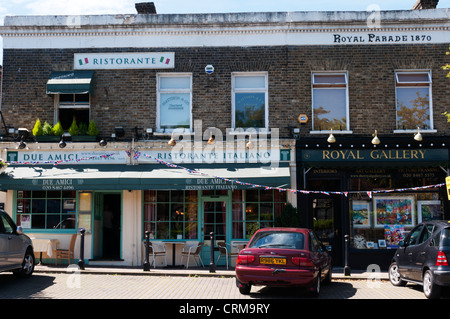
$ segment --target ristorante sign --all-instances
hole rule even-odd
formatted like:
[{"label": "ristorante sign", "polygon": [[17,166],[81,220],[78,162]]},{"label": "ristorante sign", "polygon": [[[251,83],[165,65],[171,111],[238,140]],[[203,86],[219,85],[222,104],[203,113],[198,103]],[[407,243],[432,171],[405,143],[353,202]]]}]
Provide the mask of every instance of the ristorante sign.
[{"label": "ristorante sign", "polygon": [[175,56],[175,52],[157,52],[135,53],[78,53],[74,54],[74,69],[77,70],[113,69],[169,69],[174,68]]},{"label": "ristorante sign", "polygon": [[328,162],[332,163],[341,162],[420,162],[443,161],[449,161],[448,149],[391,149],[385,150],[379,149],[363,150],[343,149],[341,150],[302,150],[302,154],[301,158],[303,162]]}]

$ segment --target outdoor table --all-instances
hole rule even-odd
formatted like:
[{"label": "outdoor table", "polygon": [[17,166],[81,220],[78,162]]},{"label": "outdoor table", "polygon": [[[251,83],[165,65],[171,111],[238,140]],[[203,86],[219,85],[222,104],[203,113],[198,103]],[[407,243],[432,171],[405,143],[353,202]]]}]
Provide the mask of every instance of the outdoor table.
[{"label": "outdoor table", "polygon": [[32,240],[34,252],[39,252],[40,254],[40,263],[43,264],[42,259],[42,252],[46,252],[49,257],[53,257],[53,251],[56,250],[59,243],[59,239],[49,238],[31,238]]},{"label": "outdoor table", "polygon": [[165,241],[161,241],[166,245],[172,245],[172,266],[168,266],[168,267],[173,267],[171,268],[178,267],[180,266],[176,266],[175,261],[176,253],[176,245],[185,245],[186,241],[172,240],[163,240]]}]

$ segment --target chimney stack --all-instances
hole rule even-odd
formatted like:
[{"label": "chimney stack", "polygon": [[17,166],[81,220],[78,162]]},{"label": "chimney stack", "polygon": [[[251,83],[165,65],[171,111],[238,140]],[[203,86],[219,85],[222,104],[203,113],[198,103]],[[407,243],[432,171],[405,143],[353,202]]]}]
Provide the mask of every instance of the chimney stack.
[{"label": "chimney stack", "polygon": [[412,9],[412,10],[431,9],[436,9],[439,0],[417,0]]},{"label": "chimney stack", "polygon": [[156,8],[153,2],[144,2],[140,3],[135,3],[135,7],[137,11],[138,14],[156,14]]}]

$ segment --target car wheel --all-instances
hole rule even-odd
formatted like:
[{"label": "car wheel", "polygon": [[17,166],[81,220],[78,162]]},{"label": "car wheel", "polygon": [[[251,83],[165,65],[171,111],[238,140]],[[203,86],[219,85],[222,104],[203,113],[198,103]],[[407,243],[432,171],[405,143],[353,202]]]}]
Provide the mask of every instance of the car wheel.
[{"label": "car wheel", "polygon": [[401,277],[397,263],[396,264],[395,262],[390,265],[388,275],[389,273],[389,279],[392,285],[397,286],[405,286],[406,284],[406,282],[405,281],[401,279]]},{"label": "car wheel", "polygon": [[310,288],[310,292],[311,296],[316,297],[318,297],[320,292],[321,282],[321,275],[319,272],[315,280],[313,285]]},{"label": "car wheel", "polygon": [[236,283],[240,293],[244,295],[246,295],[250,294],[251,288],[251,284],[246,284],[239,282],[236,278]]},{"label": "car wheel", "polygon": [[25,277],[23,278],[29,277],[31,276],[34,270],[35,262],[34,255],[31,250],[27,250],[24,257],[22,264],[22,267],[18,270],[14,272],[14,275],[20,277]]},{"label": "car wheel", "polygon": [[433,274],[430,270],[427,270],[424,275],[423,278],[423,290],[426,297],[432,299],[437,298],[440,294],[440,288],[439,286],[435,284]]},{"label": "car wheel", "polygon": [[327,285],[331,283],[332,279],[332,268],[331,266],[327,274],[327,275],[322,283]]}]

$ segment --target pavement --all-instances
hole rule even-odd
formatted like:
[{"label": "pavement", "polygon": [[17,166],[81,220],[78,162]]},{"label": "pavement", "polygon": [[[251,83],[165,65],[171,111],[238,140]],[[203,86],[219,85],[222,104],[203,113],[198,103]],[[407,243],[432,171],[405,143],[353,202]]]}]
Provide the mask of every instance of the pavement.
[{"label": "pavement", "polygon": [[[195,268],[151,268],[150,271],[144,271],[142,266],[138,267],[118,267],[85,265],[83,269],[79,269],[78,264],[68,265],[37,264],[35,267],[35,272],[50,273],[71,273],[78,271],[82,274],[96,274],[119,275],[133,275],[156,276],[173,276],[196,277],[221,277],[228,278],[236,276],[233,268],[227,269],[224,267],[217,267],[215,271],[211,272],[208,265],[203,268],[193,267]],[[389,280],[387,271],[371,272],[364,270],[356,270],[350,269],[350,274],[348,275],[344,273],[344,267],[335,267],[333,270],[332,278],[342,280],[346,279],[351,280],[363,280],[372,279]]]}]

